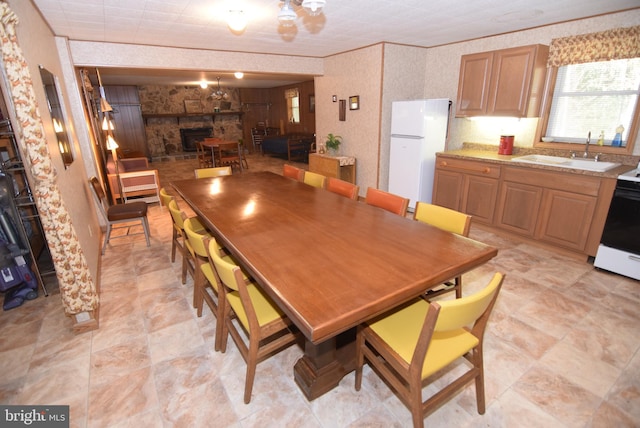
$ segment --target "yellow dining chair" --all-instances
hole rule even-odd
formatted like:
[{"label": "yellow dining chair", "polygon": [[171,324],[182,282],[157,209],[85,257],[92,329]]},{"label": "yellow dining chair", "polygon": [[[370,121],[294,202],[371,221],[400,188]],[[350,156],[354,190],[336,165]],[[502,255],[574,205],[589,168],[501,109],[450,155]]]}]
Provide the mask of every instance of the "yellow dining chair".
[{"label": "yellow dining chair", "polygon": [[[452,233],[467,237],[469,233],[472,216],[444,207],[424,202],[418,201],[414,213],[414,219]],[[462,276],[458,276],[451,282],[444,283],[445,288],[430,290],[427,293],[427,297],[432,297],[455,290],[456,298],[462,298]]]},{"label": "yellow dining chair", "polygon": [[[183,258],[181,276],[182,284],[186,283],[187,271],[195,281],[195,258],[193,250],[184,231],[184,222],[188,217],[178,206],[174,198],[169,204],[168,207],[172,218],[174,230],[173,229],[172,252],[172,263],[175,259],[175,249],[179,250]],[[205,227],[195,218],[193,218],[192,227],[200,233],[206,233]]]},{"label": "yellow dining chair", "polygon": [[298,181],[303,181],[304,174],[304,170],[288,164],[284,164],[283,167],[283,176],[286,177],[291,178]]},{"label": "yellow dining chair", "polygon": [[[457,393],[471,381],[475,379],[477,409],[479,414],[485,413],[483,356],[483,337],[488,320],[504,279],[504,274],[496,273],[484,289],[464,298],[430,303],[420,297],[358,327],[356,342],[356,362],[355,389],[360,391],[364,359],[397,392],[400,399],[411,411],[414,427],[424,427],[424,418]],[[471,368],[423,402],[422,397],[423,387],[430,376],[463,357],[471,363]]]},{"label": "yellow dining chair", "polygon": [[[175,262],[175,257],[177,249],[182,247],[183,244],[179,241],[181,237],[179,233],[176,229],[171,212],[168,212],[172,220],[172,230],[173,228],[172,237],[171,260],[172,263]],[[159,192],[161,201],[163,206],[167,207],[167,210],[169,210],[169,205],[175,198],[167,192],[163,186]]]},{"label": "yellow dining chair", "polygon": [[[226,352],[227,336],[230,334],[247,365],[244,396],[244,403],[250,403],[257,364],[277,352],[294,343],[297,339],[297,335],[290,330],[291,322],[263,290],[253,283],[248,284],[244,281],[242,272],[238,266],[222,259],[216,251],[209,251],[210,257],[223,286],[221,294],[227,299],[224,308],[224,320],[222,324],[221,351]],[[233,321],[234,315],[238,318],[238,328]],[[239,328],[244,329],[244,335],[240,332]],[[246,335],[248,342],[243,339]]]},{"label": "yellow dining chair", "polygon": [[304,171],[303,182],[308,185],[318,188],[322,188],[322,189],[326,188],[326,179],[328,178],[320,174],[308,171]]},{"label": "yellow dining chair", "polygon": [[359,186],[349,182],[336,178],[332,177],[328,177],[326,189],[329,191],[340,195],[357,201],[359,194]]},{"label": "yellow dining chair", "polygon": [[369,187],[365,197],[365,202],[370,205],[378,207],[401,216],[406,216],[409,202],[409,199],[387,192],[377,189]]},{"label": "yellow dining chair", "polygon": [[168,208],[169,202],[174,199],[174,197],[168,193],[164,187],[162,187],[159,191],[160,198],[162,205]]},{"label": "yellow dining chair", "polygon": [[232,175],[232,170],[231,166],[221,166],[223,167],[199,168],[194,170],[196,180],[197,179],[203,178],[224,176]]}]

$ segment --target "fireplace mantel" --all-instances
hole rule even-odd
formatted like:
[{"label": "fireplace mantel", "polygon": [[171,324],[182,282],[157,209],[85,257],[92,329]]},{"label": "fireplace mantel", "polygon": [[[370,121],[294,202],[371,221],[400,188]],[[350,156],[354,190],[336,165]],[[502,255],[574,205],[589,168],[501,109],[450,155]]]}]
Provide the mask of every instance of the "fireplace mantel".
[{"label": "fireplace mantel", "polygon": [[217,116],[229,116],[236,115],[240,117],[245,113],[241,111],[220,111],[222,112],[198,113],[153,113],[141,114],[146,124],[147,124],[148,119],[159,118],[175,118],[178,124],[180,123],[180,119],[183,118],[188,117],[192,118],[197,117],[211,117],[213,122]]}]

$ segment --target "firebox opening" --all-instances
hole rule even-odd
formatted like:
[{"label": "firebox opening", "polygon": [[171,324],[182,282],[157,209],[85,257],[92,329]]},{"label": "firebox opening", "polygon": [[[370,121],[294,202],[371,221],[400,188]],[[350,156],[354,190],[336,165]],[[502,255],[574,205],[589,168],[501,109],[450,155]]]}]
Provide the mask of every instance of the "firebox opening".
[{"label": "firebox opening", "polygon": [[204,140],[204,138],[208,138],[213,137],[213,127],[204,127],[202,128],[184,128],[180,129],[181,140],[182,144],[183,151],[188,152],[197,151],[196,143]]}]

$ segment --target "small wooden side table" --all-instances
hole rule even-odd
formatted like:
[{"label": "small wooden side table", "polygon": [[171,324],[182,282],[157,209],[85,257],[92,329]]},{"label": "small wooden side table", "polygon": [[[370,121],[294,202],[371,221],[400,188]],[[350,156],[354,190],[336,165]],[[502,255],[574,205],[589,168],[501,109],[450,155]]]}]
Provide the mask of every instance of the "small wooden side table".
[{"label": "small wooden side table", "polygon": [[355,184],[356,180],[356,161],[355,157],[349,156],[332,156],[325,154],[311,153],[309,156],[309,171],[321,174],[328,177],[333,177]]}]

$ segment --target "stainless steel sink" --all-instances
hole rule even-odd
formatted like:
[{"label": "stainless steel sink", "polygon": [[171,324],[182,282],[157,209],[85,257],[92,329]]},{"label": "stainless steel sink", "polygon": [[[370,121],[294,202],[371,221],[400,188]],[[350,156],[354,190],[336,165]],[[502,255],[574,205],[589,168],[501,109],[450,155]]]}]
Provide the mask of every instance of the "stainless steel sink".
[{"label": "stainless steel sink", "polygon": [[597,161],[590,159],[566,158],[554,156],[540,155],[527,155],[511,159],[514,162],[518,162],[541,165],[572,169],[578,169],[599,172],[604,172],[621,165],[621,163]]}]

